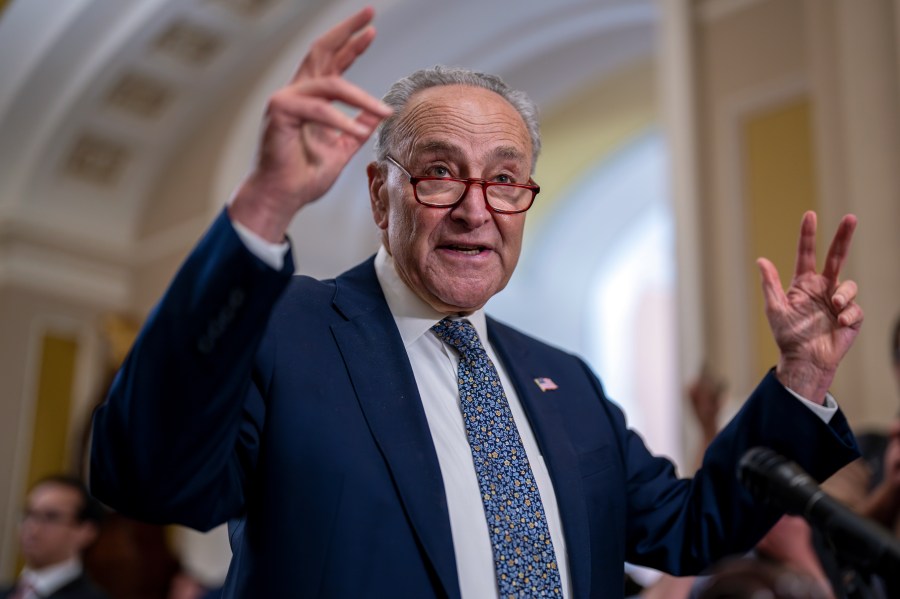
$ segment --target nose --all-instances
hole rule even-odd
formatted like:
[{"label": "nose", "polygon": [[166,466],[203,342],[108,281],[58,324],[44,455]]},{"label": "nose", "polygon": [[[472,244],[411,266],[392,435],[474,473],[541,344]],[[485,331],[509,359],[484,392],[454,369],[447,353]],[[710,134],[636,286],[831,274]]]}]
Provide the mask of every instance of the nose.
[{"label": "nose", "polygon": [[451,217],[455,220],[462,221],[470,228],[474,229],[479,227],[488,222],[493,217],[487,203],[484,186],[477,183],[471,183],[460,202],[451,209]]}]

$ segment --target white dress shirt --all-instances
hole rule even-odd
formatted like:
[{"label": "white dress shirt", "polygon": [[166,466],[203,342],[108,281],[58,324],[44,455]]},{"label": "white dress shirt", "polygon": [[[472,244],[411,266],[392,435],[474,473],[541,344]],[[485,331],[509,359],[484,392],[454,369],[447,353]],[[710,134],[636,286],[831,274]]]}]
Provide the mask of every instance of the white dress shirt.
[{"label": "white dress shirt", "polygon": [[77,578],[83,573],[83,567],[81,562],[77,557],[72,559],[37,570],[25,568],[20,576],[20,580],[26,581],[32,590],[25,593],[25,599],[36,599],[50,595]]},{"label": "white dress shirt", "polygon": [[[376,274],[407,351],[414,373],[441,470],[448,507],[462,599],[492,598],[498,596],[492,549],[477,476],[459,402],[457,376],[458,354],[439,339],[430,329],[445,316],[432,308],[411,291],[397,274],[392,258],[382,246],[375,258]],[[560,516],[550,476],[539,449],[532,429],[513,386],[488,339],[484,310],[479,310],[466,317],[473,325],[498,373],[539,490],[558,564],[564,597],[571,597],[567,557]]]}]

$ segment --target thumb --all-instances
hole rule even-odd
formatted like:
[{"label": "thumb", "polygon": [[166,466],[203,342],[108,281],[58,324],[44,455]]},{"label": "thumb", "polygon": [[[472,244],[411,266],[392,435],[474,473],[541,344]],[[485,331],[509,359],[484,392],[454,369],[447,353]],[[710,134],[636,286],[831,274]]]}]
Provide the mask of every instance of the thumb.
[{"label": "thumb", "polygon": [[786,299],[781,284],[778,272],[773,263],[765,258],[761,257],[757,259],[756,263],[761,275],[761,283],[764,301],[767,310],[781,306]]}]

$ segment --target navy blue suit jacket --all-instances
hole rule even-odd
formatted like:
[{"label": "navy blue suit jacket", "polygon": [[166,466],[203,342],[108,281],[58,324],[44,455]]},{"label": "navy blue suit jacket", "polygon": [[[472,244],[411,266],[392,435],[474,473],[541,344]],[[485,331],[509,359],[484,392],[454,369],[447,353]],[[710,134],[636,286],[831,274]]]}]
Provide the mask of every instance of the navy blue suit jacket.
[{"label": "navy blue suit jacket", "polygon": [[[99,498],[130,516],[157,522],[176,522],[203,529],[230,520],[234,556],[225,590],[228,597],[459,597],[459,588],[442,477],[411,366],[369,260],[329,282],[291,276],[293,264],[276,273],[246,251],[223,213],[186,262],[146,324],[103,405],[95,413],[91,473],[93,491]],[[624,560],[679,573],[694,573],[720,555],[748,550],[778,516],[754,505],[735,477],[736,462],[747,448],[763,444],[791,457],[820,480],[857,455],[853,437],[840,413],[826,426],[769,375],[765,378],[739,414],[708,450],[702,470],[693,480],[679,480],[670,462],[650,455],[639,436],[627,429],[622,412],[607,400],[598,380],[581,360],[489,319],[488,335],[516,387],[550,472],[560,509],[575,598],[621,596]],[[551,377],[559,389],[542,393],[533,379]]]}]

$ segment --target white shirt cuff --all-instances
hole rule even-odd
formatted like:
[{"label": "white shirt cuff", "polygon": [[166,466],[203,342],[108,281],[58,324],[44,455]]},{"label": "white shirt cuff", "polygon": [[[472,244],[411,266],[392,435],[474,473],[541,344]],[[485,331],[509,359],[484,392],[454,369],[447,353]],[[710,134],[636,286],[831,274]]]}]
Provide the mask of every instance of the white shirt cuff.
[{"label": "white shirt cuff", "polygon": [[786,390],[799,400],[824,422],[828,424],[838,409],[836,401],[830,393],[826,393],[824,405],[813,402],[801,396],[789,388],[785,387]]},{"label": "white shirt cuff", "polygon": [[272,243],[264,239],[239,222],[232,220],[231,222],[237,234],[247,249],[258,258],[272,268],[279,271],[283,268],[285,257],[290,246],[288,242],[276,243]]}]

